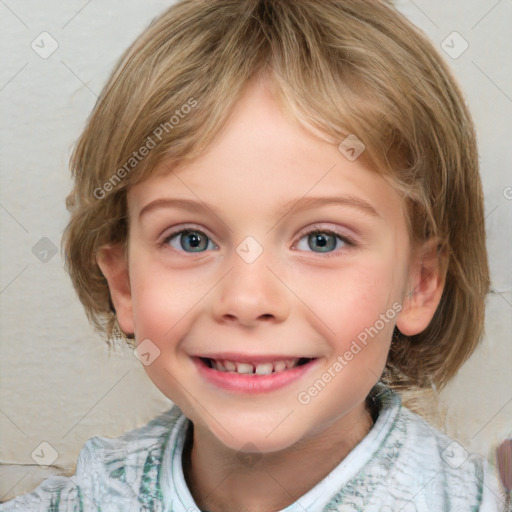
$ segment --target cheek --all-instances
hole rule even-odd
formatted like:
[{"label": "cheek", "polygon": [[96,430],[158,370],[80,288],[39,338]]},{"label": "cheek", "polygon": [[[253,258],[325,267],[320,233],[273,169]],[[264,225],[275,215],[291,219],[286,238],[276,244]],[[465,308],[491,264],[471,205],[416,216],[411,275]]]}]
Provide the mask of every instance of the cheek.
[{"label": "cheek", "polygon": [[138,343],[149,343],[145,340],[151,340],[150,352],[154,358],[150,364],[144,365],[144,369],[152,381],[165,396],[175,403],[179,403],[183,410],[188,411],[190,407],[188,395],[183,390],[183,383],[190,364],[180,347],[195,318],[194,312],[211,287],[206,284],[205,279],[190,272],[171,271],[143,256],[137,260],[134,256],[133,261],[137,261],[131,269],[132,302],[135,332]]},{"label": "cheek", "polygon": [[130,276],[132,288],[132,298],[135,329],[138,339],[149,338],[157,344],[168,343],[171,338],[177,338],[189,323],[194,309],[207,295],[211,285],[202,272],[196,270],[184,271],[168,269],[159,264],[141,258],[133,268]]},{"label": "cheek", "polygon": [[[380,359],[386,355],[395,322],[397,311],[400,306],[400,291],[402,284],[396,269],[396,259],[382,257],[380,258],[368,258],[366,261],[340,268],[337,272],[314,275],[302,283],[303,297],[310,297],[303,300],[318,315],[317,328],[323,332],[325,338],[331,340],[331,348],[338,354],[348,351],[353,341],[358,340],[359,345],[365,348],[364,353],[371,358],[376,357]],[[378,339],[378,343],[374,343],[366,345],[364,343]]]}]

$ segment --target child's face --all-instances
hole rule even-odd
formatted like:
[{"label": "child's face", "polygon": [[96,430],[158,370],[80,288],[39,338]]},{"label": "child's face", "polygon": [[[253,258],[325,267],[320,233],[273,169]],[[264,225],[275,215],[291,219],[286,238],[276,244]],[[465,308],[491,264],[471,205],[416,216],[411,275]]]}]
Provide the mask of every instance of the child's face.
[{"label": "child's face", "polygon": [[[346,433],[364,417],[364,399],[381,374],[386,361],[397,313],[411,285],[412,258],[401,197],[382,177],[364,167],[360,160],[348,161],[334,145],[317,138],[283,115],[268,86],[253,83],[245,92],[223,130],[204,154],[188,165],[171,169],[162,164],[149,179],[133,187],[128,194],[130,229],[128,269],[130,289],[112,293],[122,329],[134,332],[139,343],[149,338],[161,353],[146,369],[153,382],[202,430],[211,434],[224,445],[236,450],[250,442],[263,452],[280,450],[334,428]],[[280,372],[269,376],[239,375],[209,368],[199,357],[223,360],[275,362]],[[312,357],[310,363],[283,372],[281,360]],[[186,229],[193,230],[187,237],[174,234]],[[260,366],[258,371],[269,372],[269,364]],[[324,233],[317,236],[307,236],[314,230]],[[323,199],[307,205],[314,197]]]}]

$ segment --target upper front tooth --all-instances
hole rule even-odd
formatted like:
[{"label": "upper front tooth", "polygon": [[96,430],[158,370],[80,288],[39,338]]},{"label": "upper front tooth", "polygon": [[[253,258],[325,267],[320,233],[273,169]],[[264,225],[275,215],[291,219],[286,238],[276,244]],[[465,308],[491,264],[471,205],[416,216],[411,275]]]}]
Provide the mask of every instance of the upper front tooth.
[{"label": "upper front tooth", "polygon": [[261,375],[268,375],[272,373],[273,369],[273,364],[271,363],[262,363],[257,365],[256,366],[255,373]]},{"label": "upper front tooth", "polygon": [[247,374],[251,374],[254,372],[254,368],[252,364],[246,363],[236,363],[236,368],[238,373]]},{"label": "upper front tooth", "polygon": [[242,374],[248,374],[267,375],[293,368],[297,365],[299,359],[295,358],[293,359],[280,360],[275,362],[255,363],[253,364],[249,363],[224,360],[213,360],[214,368],[220,371],[236,372]]}]

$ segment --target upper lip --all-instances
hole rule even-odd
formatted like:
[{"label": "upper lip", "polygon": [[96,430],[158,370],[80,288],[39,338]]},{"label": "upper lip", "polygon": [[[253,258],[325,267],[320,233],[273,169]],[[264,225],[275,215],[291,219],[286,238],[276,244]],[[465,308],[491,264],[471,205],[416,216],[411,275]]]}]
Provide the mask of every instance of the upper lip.
[{"label": "upper lip", "polygon": [[266,363],[286,360],[295,359],[313,359],[315,358],[310,356],[290,355],[284,355],[280,354],[276,355],[255,355],[235,353],[216,353],[214,354],[199,354],[192,357],[196,357],[205,359],[224,360],[243,363]]}]

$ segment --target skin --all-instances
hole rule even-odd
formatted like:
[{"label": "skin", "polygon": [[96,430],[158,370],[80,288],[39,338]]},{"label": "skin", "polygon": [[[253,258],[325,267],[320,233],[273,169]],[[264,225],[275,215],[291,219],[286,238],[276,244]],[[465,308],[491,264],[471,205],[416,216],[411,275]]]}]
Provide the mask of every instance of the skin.
[{"label": "skin", "polygon": [[[283,113],[270,82],[259,79],[249,83],[225,125],[205,152],[192,162],[172,169],[164,161],[147,180],[131,188],[128,194],[129,228],[128,255],[121,246],[105,246],[97,260],[108,281],[120,327],[139,341],[149,339],[161,353],[145,370],[156,386],[192,420],[194,427],[189,433],[183,460],[187,483],[199,508],[213,512],[268,511],[284,509],[319,482],[363,439],[373,424],[364,400],[384,369],[395,324],[405,335],[420,333],[429,324],[441,297],[444,281],[437,271],[435,243],[412,247],[407,232],[403,201],[398,193],[377,173],[366,167],[361,158],[349,162],[335,145],[320,139]],[[272,392],[248,395],[219,388],[204,380],[191,356],[216,352],[317,357],[314,368],[304,377]],[[339,356],[346,352],[357,335],[373,324],[397,302],[403,309],[306,405],[296,398],[331,368]],[[291,201],[311,197],[349,196],[369,206],[327,203],[304,209],[293,207],[276,215],[275,211]],[[186,198],[208,205],[204,211],[165,206],[149,208],[140,216],[147,204],[162,198]],[[235,250],[248,235],[254,238],[263,252],[249,264]],[[196,253],[175,234],[186,228],[200,230],[205,249]],[[315,230],[324,231],[329,250],[322,249],[309,234]],[[336,230],[342,238],[329,234]]]}]

